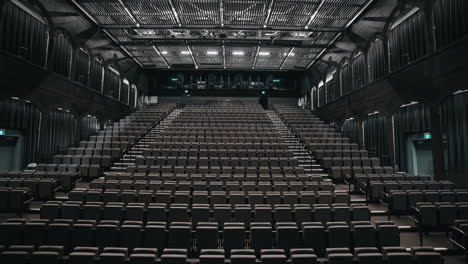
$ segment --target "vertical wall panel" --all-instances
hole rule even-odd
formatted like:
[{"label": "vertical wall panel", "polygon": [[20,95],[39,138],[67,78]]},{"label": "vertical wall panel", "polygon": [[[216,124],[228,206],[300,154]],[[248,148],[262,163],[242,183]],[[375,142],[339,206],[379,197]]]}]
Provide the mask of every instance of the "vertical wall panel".
[{"label": "vertical wall panel", "polygon": [[385,166],[390,162],[389,157],[387,141],[387,133],[385,127],[385,119],[384,114],[379,113],[369,115],[363,124],[364,130],[364,139],[366,148],[369,152],[369,155],[373,157],[378,157]]},{"label": "vertical wall panel", "polygon": [[130,87],[128,83],[124,82],[122,82],[121,87],[120,97],[120,101],[125,104],[129,105],[129,93]]},{"label": "vertical wall panel", "polygon": [[457,93],[448,97],[441,106],[442,110],[443,129],[447,139],[447,156],[448,174],[449,176],[462,175],[462,177],[466,177],[468,170],[468,96],[468,92],[461,93]]},{"label": "vertical wall panel", "polygon": [[325,105],[326,103],[326,99],[325,86],[323,82],[321,82],[318,87],[318,91],[319,103],[318,105],[319,107]]},{"label": "vertical wall panel", "polygon": [[102,87],[103,67],[104,69],[103,64],[101,60],[97,58],[93,58],[91,62],[90,72],[89,77],[89,87],[94,90],[99,91],[101,91]]},{"label": "vertical wall panel", "polygon": [[423,133],[431,130],[431,127],[429,113],[429,109],[425,105],[421,104],[414,104],[401,108],[394,116],[395,143],[396,145],[396,162],[399,166],[400,170],[405,171],[408,169],[407,162],[407,140],[410,135],[415,134]]},{"label": "vertical wall panel", "polygon": [[129,105],[133,107],[136,107],[135,99],[137,95],[137,87],[134,85],[132,85],[130,90],[129,99]]},{"label": "vertical wall panel", "polygon": [[80,126],[80,140],[89,140],[90,136],[97,135],[100,128],[100,124],[97,118],[93,116],[86,116],[81,119]]},{"label": "vertical wall panel", "polygon": [[352,91],[353,83],[353,78],[351,68],[348,63],[347,65],[342,66],[340,73],[341,86],[342,90],[342,95],[345,95],[351,92]]},{"label": "vertical wall panel", "polygon": [[89,72],[90,60],[89,62],[90,57],[87,51],[81,48],[76,51],[74,63],[74,80],[86,86],[88,85],[88,80]]},{"label": "vertical wall panel", "polygon": [[372,82],[384,76],[387,72],[387,67],[385,57],[386,56],[384,46],[384,41],[378,37],[370,46],[367,54],[367,58],[369,69],[369,82]]},{"label": "vertical wall panel", "polygon": [[390,31],[389,36],[389,47],[391,67],[391,71],[393,72],[401,68],[410,63],[411,63],[427,54],[426,25],[423,11],[419,10]]},{"label": "vertical wall panel", "polygon": [[52,48],[51,53],[51,57],[49,61],[49,69],[59,74],[68,78],[70,75],[71,63],[73,51],[72,45],[69,39],[64,34],[60,33],[54,35]]},{"label": "vertical wall panel", "polygon": [[23,166],[25,166],[29,163],[36,162],[37,160],[39,148],[39,134],[41,118],[41,113],[37,107],[27,101],[12,99],[9,99],[0,101],[0,127],[6,129],[13,129],[22,131],[24,138],[24,145]]},{"label": "vertical wall panel", "polygon": [[14,55],[16,55],[41,66],[45,66],[47,50],[48,34],[48,27],[44,22],[38,19],[27,12],[21,7],[11,2],[9,2],[4,5],[0,19],[0,49],[4,50]]},{"label": "vertical wall panel", "polygon": [[110,68],[106,68],[105,70],[103,95],[104,94],[110,96],[116,99],[120,99],[119,98],[120,78],[119,74]]},{"label": "vertical wall panel", "polygon": [[327,102],[331,102],[332,101],[339,96],[339,92],[337,95],[337,90],[340,90],[335,87],[339,85],[339,83],[337,79],[338,75],[336,71],[337,70],[334,70],[330,72],[328,77],[327,78],[326,88],[327,94],[326,93],[327,98]]},{"label": "vertical wall panel", "polygon": [[349,119],[344,122],[342,128],[343,135],[349,138],[352,143],[358,143],[358,139],[359,137],[358,132],[359,134],[358,127],[358,122],[357,120],[353,118],[354,119]]},{"label": "vertical wall panel", "polygon": [[352,89],[358,89],[362,87],[367,84],[367,69],[368,71],[366,60],[364,54],[365,53],[358,52],[360,53],[356,54],[352,61],[352,65],[353,87]]},{"label": "vertical wall panel", "polygon": [[74,144],[75,136],[75,132],[76,120],[74,116],[70,112],[63,110],[57,110],[49,113],[49,126],[48,145],[46,151],[42,157],[46,159],[50,159],[54,155],[60,153],[64,153],[70,146]]},{"label": "vertical wall panel", "polygon": [[434,22],[435,28],[436,44],[438,49],[445,47],[458,40],[468,35],[468,1],[464,0],[439,0],[435,2],[434,13]]}]

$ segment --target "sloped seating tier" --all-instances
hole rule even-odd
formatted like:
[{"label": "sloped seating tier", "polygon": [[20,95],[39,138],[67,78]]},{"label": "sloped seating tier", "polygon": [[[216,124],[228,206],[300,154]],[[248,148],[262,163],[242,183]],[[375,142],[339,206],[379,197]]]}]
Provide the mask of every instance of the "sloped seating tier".
[{"label": "sloped seating tier", "polygon": [[330,175],[334,180],[341,181],[348,177],[352,177],[357,174],[371,174],[394,173],[394,167],[381,166],[379,159],[375,158],[369,158],[367,150],[360,150],[357,144],[350,142],[349,138],[344,137],[341,133],[337,132],[335,128],[321,121],[309,112],[296,107],[286,105],[276,104],[273,109],[283,121],[301,141],[316,159],[322,163],[324,169],[328,170]]},{"label": "sloped seating tier", "polygon": [[121,223],[117,221],[101,221],[83,220],[75,221],[63,219],[58,219],[50,221],[42,219],[26,222],[21,219],[16,219],[0,224],[0,230],[9,236],[2,236],[0,244],[5,246],[14,245],[28,245],[37,246],[41,245],[62,246],[67,252],[76,247],[97,247],[101,249],[108,247],[123,247],[131,249],[140,248],[157,248],[159,252],[169,248],[184,249],[196,256],[203,249],[217,249],[222,248],[228,252],[234,249],[250,249],[258,253],[263,249],[282,249],[289,253],[296,248],[311,248],[318,254],[323,256],[330,252],[329,248],[355,248],[369,247],[380,248],[400,246],[400,240],[398,226],[388,222],[373,223],[365,221],[353,222],[349,224],[341,222],[330,222],[325,224],[313,222],[298,224],[294,222],[280,222],[273,225],[269,223],[255,223],[248,227],[241,223],[227,223],[220,225],[215,222],[205,222],[194,225],[189,222],[153,222],[145,224],[137,221],[130,221]]},{"label": "sloped seating tier", "polygon": [[78,147],[70,147],[65,155],[54,155],[52,164],[38,164],[37,171],[78,173],[83,178],[95,178],[101,175],[103,169],[108,168],[117,160],[121,157],[122,153],[129,149],[134,143],[151,129],[156,124],[166,117],[175,108],[175,104],[160,104],[153,105],[138,111],[115,123],[98,132],[98,136],[91,136],[88,141],[81,141]]}]

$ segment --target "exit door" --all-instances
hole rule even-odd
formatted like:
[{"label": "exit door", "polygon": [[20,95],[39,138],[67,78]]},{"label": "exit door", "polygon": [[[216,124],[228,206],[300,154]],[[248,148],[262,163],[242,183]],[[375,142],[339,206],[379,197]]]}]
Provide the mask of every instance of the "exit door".
[{"label": "exit door", "polygon": [[16,131],[12,131],[10,130],[7,136],[0,136],[0,171],[7,171],[20,170],[24,168],[22,168],[23,156],[23,138],[20,132]]}]

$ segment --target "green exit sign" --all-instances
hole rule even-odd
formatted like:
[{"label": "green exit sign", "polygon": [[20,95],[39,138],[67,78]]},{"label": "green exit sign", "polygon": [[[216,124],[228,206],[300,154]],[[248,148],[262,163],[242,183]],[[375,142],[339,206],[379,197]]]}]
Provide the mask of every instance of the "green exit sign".
[{"label": "green exit sign", "polygon": [[178,78],[171,78],[171,81],[175,81],[174,82],[178,81]]},{"label": "green exit sign", "polygon": [[273,79],[273,83],[280,83],[280,79]]},{"label": "green exit sign", "polygon": [[4,129],[0,129],[0,136],[5,136],[6,134],[6,130]]},{"label": "green exit sign", "polygon": [[427,140],[432,139],[432,137],[431,133],[424,133],[424,139]]},{"label": "green exit sign", "polygon": [[190,92],[187,90],[184,91],[186,95],[187,94]]}]

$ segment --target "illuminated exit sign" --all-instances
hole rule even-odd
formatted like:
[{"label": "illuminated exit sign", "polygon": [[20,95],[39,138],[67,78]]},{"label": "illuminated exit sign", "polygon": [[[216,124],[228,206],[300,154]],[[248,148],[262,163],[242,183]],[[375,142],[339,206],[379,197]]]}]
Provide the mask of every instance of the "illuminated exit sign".
[{"label": "illuminated exit sign", "polygon": [[433,138],[432,137],[431,133],[426,132],[428,133],[424,133],[424,138],[425,140],[429,140]]},{"label": "illuminated exit sign", "polygon": [[6,130],[4,129],[0,129],[0,136],[5,136],[6,134]]}]

